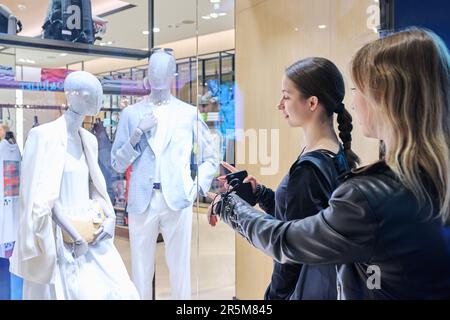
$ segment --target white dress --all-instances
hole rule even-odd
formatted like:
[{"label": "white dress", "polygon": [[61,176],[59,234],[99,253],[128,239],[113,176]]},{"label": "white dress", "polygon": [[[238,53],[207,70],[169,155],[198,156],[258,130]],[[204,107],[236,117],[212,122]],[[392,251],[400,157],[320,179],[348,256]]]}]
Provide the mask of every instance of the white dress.
[{"label": "white dress", "polygon": [[[118,252],[113,243],[113,239],[104,240],[95,246],[90,245],[86,254],[78,258],[73,258],[71,247],[63,242],[61,229],[56,227],[55,234],[57,257],[56,280],[55,285],[49,285],[45,286],[33,284],[30,286],[45,287],[40,289],[49,290],[40,297],[35,295],[34,298],[42,299],[42,298],[70,300],[100,300],[139,299],[138,293],[128,274],[124,264]],[[79,160],[66,152],[64,170],[61,183],[60,196],[57,200],[63,209],[64,214],[80,217],[88,213],[87,208],[90,200],[89,189],[89,171],[84,152]],[[36,292],[36,287],[31,289]]]}]

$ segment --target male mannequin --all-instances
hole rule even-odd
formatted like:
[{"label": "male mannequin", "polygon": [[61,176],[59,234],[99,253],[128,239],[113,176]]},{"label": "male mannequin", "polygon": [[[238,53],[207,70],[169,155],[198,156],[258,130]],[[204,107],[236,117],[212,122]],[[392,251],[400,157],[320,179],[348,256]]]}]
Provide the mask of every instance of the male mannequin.
[{"label": "male mannequin", "polygon": [[[11,271],[24,278],[24,299],[137,299],[138,295],[128,276],[126,269],[113,243],[115,214],[106,190],[106,184],[97,162],[98,150],[96,138],[81,126],[86,115],[95,116],[101,108],[103,94],[100,82],[91,74],[78,70],[67,77],[64,84],[69,109],[63,116],[52,122],[33,128],[30,132],[25,146],[22,164],[19,232],[15,250],[12,257]],[[95,241],[89,245],[68,218],[73,219],[91,217],[89,207],[91,200],[95,200],[103,210],[106,218],[96,233]],[[66,232],[74,243],[70,244],[63,242],[62,231]],[[53,225],[52,220],[56,221],[57,227]]]},{"label": "male mannequin", "polygon": [[[192,220],[192,205],[197,196],[198,188],[203,193],[207,192],[218,167],[218,161],[215,156],[211,136],[205,123],[200,119],[196,108],[183,102],[172,96],[170,90],[174,77],[176,65],[174,57],[166,52],[158,51],[152,54],[149,62],[148,77],[152,93],[143,101],[125,109],[122,113],[111,154],[112,165],[115,170],[122,173],[132,164],[132,168],[128,200],[129,226],[132,260],[132,277],[142,299],[152,299],[152,284],[157,236],[160,230],[163,236],[166,248],[166,259],[169,269],[173,299],[189,299],[191,295],[190,282],[190,251]],[[193,143],[198,140],[198,174],[194,182],[191,177],[190,162]]]}]

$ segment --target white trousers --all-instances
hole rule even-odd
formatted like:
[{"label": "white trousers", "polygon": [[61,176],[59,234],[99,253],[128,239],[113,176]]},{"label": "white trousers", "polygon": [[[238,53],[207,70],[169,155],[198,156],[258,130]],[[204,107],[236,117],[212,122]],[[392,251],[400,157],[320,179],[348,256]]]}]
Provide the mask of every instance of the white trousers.
[{"label": "white trousers", "polygon": [[158,234],[161,232],[164,240],[166,261],[169,271],[172,299],[177,300],[186,300],[191,298],[190,268],[191,237],[192,229],[192,206],[178,211],[173,211],[168,207],[160,190],[153,190],[152,198],[148,209],[142,214],[129,214],[129,230],[131,250],[132,266],[132,279],[142,299],[149,300],[153,298],[152,293],[152,284],[154,273],[156,247]]}]

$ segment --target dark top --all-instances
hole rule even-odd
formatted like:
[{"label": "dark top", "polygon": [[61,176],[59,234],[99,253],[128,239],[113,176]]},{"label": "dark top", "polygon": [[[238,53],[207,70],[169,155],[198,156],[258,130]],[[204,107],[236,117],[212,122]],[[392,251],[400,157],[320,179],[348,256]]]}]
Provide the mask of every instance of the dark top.
[{"label": "dark top", "polygon": [[[319,150],[302,154],[292,166],[289,173],[285,176],[275,192],[261,185],[257,195],[259,199],[258,203],[265,212],[282,221],[287,221],[305,218],[314,214],[328,206],[328,201],[332,193],[337,186],[337,177],[349,170],[348,164],[345,158],[344,151],[342,147],[337,155],[327,150]],[[288,299],[298,300],[307,299],[329,299],[336,300],[337,296],[336,279],[336,269],[334,265],[310,266],[299,264],[281,264],[274,261],[274,265],[271,282],[265,294],[265,299],[273,300]]]},{"label": "dark top", "polygon": [[115,198],[113,188],[113,182],[120,179],[120,175],[112,169],[111,162],[111,152],[112,144],[108,136],[105,128],[102,122],[94,123],[93,133],[96,137],[98,142],[98,163],[101,170],[105,178],[107,189],[108,194],[113,204],[115,203]]},{"label": "dark top", "polygon": [[[375,164],[349,174],[332,195],[328,207],[314,215],[304,219],[287,222],[280,221],[253,208],[234,194],[227,196],[222,202],[220,214],[223,221],[230,225],[255,246],[281,263],[303,263],[313,265],[338,263],[338,297],[342,299],[450,299],[450,247],[449,230],[438,216],[439,206],[428,204],[420,207],[415,197],[399,180],[393,171],[383,161]],[[433,200],[437,197],[433,188],[427,188]]]}]

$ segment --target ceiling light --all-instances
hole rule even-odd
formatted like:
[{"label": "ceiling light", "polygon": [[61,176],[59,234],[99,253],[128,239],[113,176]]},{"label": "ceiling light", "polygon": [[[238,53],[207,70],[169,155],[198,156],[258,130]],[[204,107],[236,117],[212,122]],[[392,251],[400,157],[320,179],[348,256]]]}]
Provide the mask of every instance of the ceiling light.
[{"label": "ceiling light", "polygon": [[202,16],[202,19],[207,20],[211,19],[212,18],[208,15],[209,16]]},{"label": "ceiling light", "polygon": [[20,58],[22,59],[19,59],[19,62],[33,64],[37,63],[33,60],[27,59]]},{"label": "ceiling light", "polygon": [[143,33],[141,34],[145,35],[149,35],[151,33],[147,30],[145,30],[141,32]]},{"label": "ceiling light", "polygon": [[299,28],[297,27],[293,29],[297,32],[299,31]]},{"label": "ceiling light", "polygon": [[210,0],[211,3],[219,3],[222,1],[220,0]]},{"label": "ceiling light", "polygon": [[214,19],[218,17],[218,14],[214,12],[215,13],[211,13],[210,16],[211,18],[215,18]]},{"label": "ceiling light", "polygon": [[107,43],[108,45],[112,45],[113,43],[113,41],[108,41]]},{"label": "ceiling light", "polygon": [[228,14],[224,12],[222,12],[217,14],[220,16],[225,16]]},{"label": "ceiling light", "polygon": [[101,46],[105,46],[107,44],[105,42],[101,42],[100,45]]},{"label": "ceiling light", "polygon": [[26,9],[26,5],[22,4],[20,4],[17,6],[20,11],[22,11]]},{"label": "ceiling light", "polygon": [[66,53],[61,53],[60,56],[63,57],[69,55]]},{"label": "ceiling light", "polygon": [[320,29],[324,29],[328,27],[325,25],[319,25],[318,28]]},{"label": "ceiling light", "polygon": [[153,30],[154,33],[156,33],[160,32],[160,28],[156,27],[154,27]]}]

